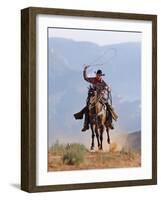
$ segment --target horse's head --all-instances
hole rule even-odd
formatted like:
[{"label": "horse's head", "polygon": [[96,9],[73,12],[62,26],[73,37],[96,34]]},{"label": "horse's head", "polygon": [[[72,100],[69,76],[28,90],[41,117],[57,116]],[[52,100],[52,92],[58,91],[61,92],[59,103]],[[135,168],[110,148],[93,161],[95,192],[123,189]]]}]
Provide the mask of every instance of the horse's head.
[{"label": "horse's head", "polygon": [[88,96],[89,98],[95,96],[96,92],[94,88],[90,85],[88,89]]},{"label": "horse's head", "polygon": [[97,101],[97,93],[95,89],[90,85],[88,89],[88,93],[89,105],[89,109],[90,111],[93,107],[93,110]]}]

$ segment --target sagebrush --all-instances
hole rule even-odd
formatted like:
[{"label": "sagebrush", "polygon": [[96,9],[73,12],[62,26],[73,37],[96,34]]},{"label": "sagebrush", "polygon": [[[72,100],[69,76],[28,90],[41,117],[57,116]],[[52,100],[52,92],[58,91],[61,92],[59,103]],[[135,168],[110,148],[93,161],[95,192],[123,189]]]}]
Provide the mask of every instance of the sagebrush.
[{"label": "sagebrush", "polygon": [[73,165],[78,165],[84,161],[85,155],[87,151],[84,145],[82,144],[68,144],[65,149],[64,155],[63,156],[63,160],[64,164]]}]

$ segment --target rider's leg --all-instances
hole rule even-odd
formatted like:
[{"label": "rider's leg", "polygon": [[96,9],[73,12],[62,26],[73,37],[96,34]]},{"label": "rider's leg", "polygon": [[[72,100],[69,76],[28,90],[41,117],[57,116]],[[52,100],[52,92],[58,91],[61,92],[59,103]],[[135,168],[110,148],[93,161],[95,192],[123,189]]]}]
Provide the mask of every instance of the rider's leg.
[{"label": "rider's leg", "polygon": [[106,105],[108,112],[108,117],[107,121],[108,119],[110,123],[109,127],[112,129],[114,129],[113,120],[111,112],[109,108],[109,106],[107,102]]},{"label": "rider's leg", "polygon": [[83,131],[85,131],[89,129],[89,116],[88,109],[86,109],[84,114],[85,114],[84,124],[82,130]]},{"label": "rider's leg", "polygon": [[111,112],[109,110],[109,116],[108,117],[110,124],[110,128],[113,129],[114,129],[113,121]]}]

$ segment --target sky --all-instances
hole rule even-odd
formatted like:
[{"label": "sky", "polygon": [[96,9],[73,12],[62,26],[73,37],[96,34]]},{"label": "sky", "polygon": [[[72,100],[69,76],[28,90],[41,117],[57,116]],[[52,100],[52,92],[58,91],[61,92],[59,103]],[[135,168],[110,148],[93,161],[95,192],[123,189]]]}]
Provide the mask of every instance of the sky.
[{"label": "sky", "polygon": [[121,43],[128,42],[140,42],[141,40],[141,34],[137,32],[127,32],[101,31],[95,31],[89,30],[83,31],[85,30],[65,29],[49,28],[48,31],[49,31],[48,33],[50,38],[53,37],[57,37],[75,40],[76,41],[84,41],[93,42],[99,45],[105,45]]}]

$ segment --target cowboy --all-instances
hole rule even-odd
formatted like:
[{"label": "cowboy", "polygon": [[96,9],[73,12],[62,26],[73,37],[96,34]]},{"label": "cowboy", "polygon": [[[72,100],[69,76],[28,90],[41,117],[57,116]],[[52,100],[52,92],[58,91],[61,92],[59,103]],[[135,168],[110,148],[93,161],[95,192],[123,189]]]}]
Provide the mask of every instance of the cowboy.
[{"label": "cowboy", "polygon": [[[98,71],[97,69],[96,76],[94,77],[88,77],[87,74],[87,69],[89,66],[90,65],[86,65],[84,68],[83,72],[83,76],[85,80],[93,85],[93,88],[97,89],[95,90],[100,92],[99,93],[105,94],[106,92],[110,92],[110,88],[103,79],[102,76],[105,76],[100,69]],[[74,114],[75,119],[81,119],[83,118],[83,114],[85,114],[85,118],[84,125],[82,129],[82,131],[85,131],[89,129],[89,122],[88,105],[88,98],[87,100],[87,105],[78,113]],[[112,107],[111,108],[107,101],[105,103],[107,108],[109,112],[109,116],[110,126],[111,129],[115,129],[114,128],[112,121],[112,118],[114,118],[112,112],[113,112]]]}]

